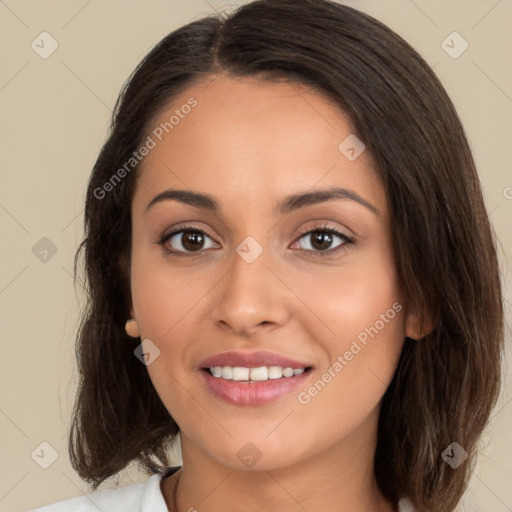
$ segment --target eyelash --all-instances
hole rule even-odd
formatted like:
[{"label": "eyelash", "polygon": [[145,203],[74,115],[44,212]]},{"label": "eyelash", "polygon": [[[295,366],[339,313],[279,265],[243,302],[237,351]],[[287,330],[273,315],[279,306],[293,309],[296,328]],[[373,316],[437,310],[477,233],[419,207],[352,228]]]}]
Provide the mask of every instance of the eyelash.
[{"label": "eyelash", "polygon": [[[300,232],[296,239],[296,241],[307,235],[318,232],[327,233],[335,235],[342,239],[343,243],[342,243],[333,249],[322,251],[316,251],[308,249],[302,249],[305,251],[323,257],[332,255],[344,249],[346,245],[355,243],[354,239],[348,236],[344,233],[335,228],[328,225],[321,225]],[[204,236],[211,238],[204,230],[196,226],[188,225],[175,230],[170,233],[166,233],[162,235],[157,243],[169,254],[183,257],[194,256],[204,251],[202,250],[189,252],[183,251],[169,250],[165,245],[174,235],[186,232],[195,232],[200,233]]]}]

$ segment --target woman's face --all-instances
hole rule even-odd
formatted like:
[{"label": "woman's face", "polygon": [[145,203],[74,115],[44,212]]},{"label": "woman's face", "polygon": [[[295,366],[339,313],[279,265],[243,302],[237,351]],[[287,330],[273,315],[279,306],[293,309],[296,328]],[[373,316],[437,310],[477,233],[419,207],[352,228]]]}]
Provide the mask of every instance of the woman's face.
[{"label": "woman's face", "polygon": [[[149,356],[148,372],[159,396],[181,429],[184,452],[196,450],[229,467],[268,469],[286,466],[323,453],[338,454],[340,450],[367,450],[375,438],[379,402],[393,376],[406,334],[414,336],[393,263],[387,200],[367,150],[362,152],[349,119],[322,95],[297,84],[262,82],[252,79],[235,79],[218,75],[185,91],[163,111],[151,130],[132,206],[133,228],[131,270],[133,313]],[[207,195],[216,204],[177,198],[170,191]],[[260,351],[292,359],[293,363],[270,358],[242,359]],[[212,376],[203,361],[218,354],[216,376]],[[269,366],[299,369],[293,377],[279,376],[282,370]],[[346,190],[327,199],[317,194],[334,188]],[[243,357],[238,360],[224,357],[233,350]],[[249,368],[266,367],[252,372]]]}]

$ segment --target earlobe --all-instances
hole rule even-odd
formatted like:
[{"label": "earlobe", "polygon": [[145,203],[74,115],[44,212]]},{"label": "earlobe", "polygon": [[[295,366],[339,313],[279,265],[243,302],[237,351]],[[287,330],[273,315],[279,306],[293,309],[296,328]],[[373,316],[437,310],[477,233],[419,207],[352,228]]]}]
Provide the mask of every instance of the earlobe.
[{"label": "earlobe", "polygon": [[407,314],[405,325],[405,333],[406,337],[414,340],[418,340],[426,336],[431,333],[434,329],[437,322],[434,322],[433,315],[429,314],[423,316],[423,317],[413,312]]},{"label": "earlobe", "polygon": [[137,321],[133,318],[131,318],[126,322],[125,327],[126,332],[130,337],[134,338],[138,338],[140,335],[139,329]]},{"label": "earlobe", "polygon": [[409,313],[406,318],[405,327],[405,333],[406,337],[411,338],[409,339],[417,340],[421,338],[421,334],[420,321],[419,316],[413,313]]},{"label": "earlobe", "polygon": [[138,324],[136,320],[135,319],[135,314],[133,306],[133,305],[130,301],[130,308],[129,306],[130,313],[130,317],[127,321],[125,325],[125,330],[129,337],[136,338],[140,337],[140,334]]}]

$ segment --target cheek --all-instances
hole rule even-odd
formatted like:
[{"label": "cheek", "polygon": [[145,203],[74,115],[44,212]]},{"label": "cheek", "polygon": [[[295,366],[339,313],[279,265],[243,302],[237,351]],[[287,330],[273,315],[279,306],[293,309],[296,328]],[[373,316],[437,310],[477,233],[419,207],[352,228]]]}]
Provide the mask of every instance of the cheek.
[{"label": "cheek", "polygon": [[162,401],[181,427],[186,423],[187,414],[183,419],[181,412],[190,410],[189,396],[182,387],[190,379],[191,361],[191,333],[195,332],[194,327],[194,313],[206,291],[213,287],[214,281],[211,274],[204,272],[197,266],[192,270],[185,271],[167,261],[159,248],[150,250],[134,250],[132,254],[131,283],[133,306],[139,324],[141,339],[149,339],[158,347],[159,355],[147,368],[151,380]]},{"label": "cheek", "polygon": [[337,269],[324,269],[320,272],[303,272],[295,277],[297,295],[303,298],[313,314],[307,315],[311,319],[310,328],[317,333],[317,341],[325,344],[330,354],[348,349],[352,340],[358,339],[363,342],[373,334],[399,343],[403,340],[405,330],[403,312],[403,300],[392,255],[384,243],[379,243],[375,250],[360,251],[349,255]]},{"label": "cheek", "polygon": [[315,315],[308,315],[311,320],[307,328],[310,334],[325,355],[318,377],[321,381],[314,389],[306,390],[303,402],[314,401],[319,408],[328,407],[330,402],[342,405],[343,415],[350,411],[350,417],[356,420],[359,414],[366,414],[375,407],[391,381],[399,359],[405,337],[405,311],[402,294],[391,254],[381,250],[359,259],[341,267],[337,271],[324,276],[318,274],[313,277],[303,276],[300,281],[301,293],[313,307]]},{"label": "cheek", "polygon": [[[183,388],[196,370],[193,363],[197,361],[197,342],[199,338],[198,315],[205,313],[202,307],[208,300],[208,292],[214,288],[220,277],[213,270],[205,265],[189,265],[170,262],[158,247],[151,250],[133,250],[132,257],[131,283],[133,304],[139,325],[141,339],[149,339],[158,347],[159,355],[147,369],[154,386],[169,411],[173,411],[173,416],[176,421],[184,421],[180,413],[190,409],[190,397]],[[201,336],[204,343],[205,338]]]},{"label": "cheek", "polygon": [[158,340],[170,337],[175,338],[174,333],[177,328],[188,315],[192,313],[194,308],[205,294],[205,290],[209,290],[215,284],[211,274],[199,265],[195,266],[193,270],[182,267],[167,260],[159,248],[154,248],[148,249],[134,250],[132,254],[131,279],[131,285],[133,305],[139,324],[141,335]]},{"label": "cheek", "polygon": [[[403,308],[400,291],[395,278],[393,270],[380,267],[375,269],[370,268],[360,272],[350,272],[350,274],[333,279],[329,287],[329,292],[326,296],[324,306],[326,321],[332,328],[334,332],[333,339],[340,339],[344,340],[357,338],[364,342],[365,334],[374,327],[380,332],[386,331],[388,335],[400,333],[404,327],[402,315],[397,315]],[[398,304],[393,308],[394,303]]]}]

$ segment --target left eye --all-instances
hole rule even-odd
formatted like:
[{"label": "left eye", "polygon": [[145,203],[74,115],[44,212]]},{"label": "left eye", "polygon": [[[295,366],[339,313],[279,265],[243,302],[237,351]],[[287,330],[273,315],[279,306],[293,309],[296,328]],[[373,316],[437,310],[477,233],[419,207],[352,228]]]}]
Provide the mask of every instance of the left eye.
[{"label": "left eye", "polygon": [[[331,229],[315,229],[302,234],[298,240],[304,239],[307,241],[302,248],[308,251],[319,252],[321,253],[334,252],[343,245],[347,243],[352,243],[351,239],[342,233],[334,229],[330,228]],[[342,241],[335,246],[331,247],[336,237]]]}]

